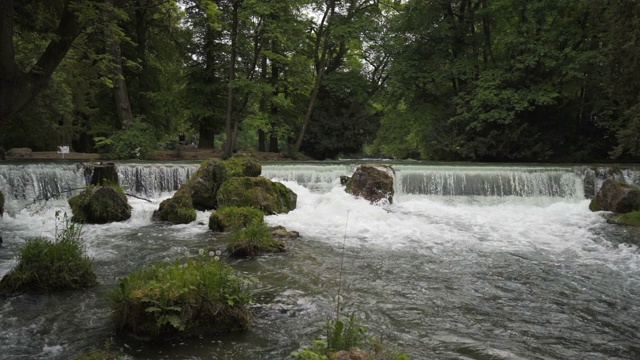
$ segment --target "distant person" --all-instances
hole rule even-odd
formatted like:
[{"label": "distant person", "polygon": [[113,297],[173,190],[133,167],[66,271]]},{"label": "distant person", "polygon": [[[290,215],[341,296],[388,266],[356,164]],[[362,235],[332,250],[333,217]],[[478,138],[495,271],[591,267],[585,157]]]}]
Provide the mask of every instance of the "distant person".
[{"label": "distant person", "polygon": [[186,137],[184,132],[180,132],[179,135],[179,144],[181,145],[185,145],[186,143]]}]

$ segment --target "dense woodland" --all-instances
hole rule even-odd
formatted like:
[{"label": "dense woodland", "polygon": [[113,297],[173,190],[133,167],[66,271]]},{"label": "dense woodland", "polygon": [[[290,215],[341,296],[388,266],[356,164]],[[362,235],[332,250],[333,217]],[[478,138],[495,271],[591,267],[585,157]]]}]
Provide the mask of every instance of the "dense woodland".
[{"label": "dense woodland", "polygon": [[0,5],[0,147],[29,147],[36,151],[54,151],[57,145],[69,145],[77,152],[111,152],[119,158],[142,156],[149,150],[174,147],[181,130],[201,148],[219,148],[227,155],[238,149],[304,154],[320,159],[359,155],[440,160],[504,161],[636,161],[640,159],[640,2],[629,0],[185,0],[1,0]]}]

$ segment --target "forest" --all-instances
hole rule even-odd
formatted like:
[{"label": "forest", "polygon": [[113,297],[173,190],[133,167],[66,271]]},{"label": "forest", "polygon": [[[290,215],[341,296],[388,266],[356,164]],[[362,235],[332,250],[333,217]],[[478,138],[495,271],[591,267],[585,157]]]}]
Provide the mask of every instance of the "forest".
[{"label": "forest", "polygon": [[36,151],[54,151],[58,145],[69,145],[74,151],[110,153],[116,159],[143,157],[152,149],[175,149],[179,132],[185,132],[187,141],[201,148],[220,149],[225,157],[238,150],[281,152],[295,159],[297,153],[317,159],[364,157],[458,161],[561,162],[640,161],[640,2],[633,0],[103,0],[2,0],[0,7],[0,148],[28,147]]}]

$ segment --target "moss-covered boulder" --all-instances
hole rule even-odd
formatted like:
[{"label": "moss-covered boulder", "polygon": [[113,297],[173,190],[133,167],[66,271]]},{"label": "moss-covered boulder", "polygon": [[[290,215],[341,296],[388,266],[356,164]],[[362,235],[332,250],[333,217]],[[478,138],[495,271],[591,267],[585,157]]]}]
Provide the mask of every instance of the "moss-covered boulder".
[{"label": "moss-covered boulder", "polygon": [[264,177],[237,177],[229,179],[223,183],[218,191],[217,199],[219,208],[232,206],[237,207],[249,207],[258,209],[269,215],[273,214],[286,213],[295,209],[297,201],[297,195],[281,183],[274,182]]},{"label": "moss-covered boulder", "polygon": [[4,212],[4,207],[5,199],[4,194],[0,189],[0,217],[2,217]]},{"label": "moss-covered boulder", "polygon": [[352,176],[347,180],[345,192],[366,199],[373,203],[386,199],[389,203],[393,203],[394,188],[393,179],[393,169],[389,167],[379,167],[363,165],[358,167]]},{"label": "moss-covered boulder", "polygon": [[114,321],[118,332],[150,340],[199,335],[207,333],[225,332],[246,329],[250,324],[252,318],[248,305],[251,300],[247,287],[247,282],[235,275],[231,267],[211,256],[207,256],[204,250],[202,256],[176,261],[170,264],[159,263],[136,270],[123,279],[110,295]]},{"label": "moss-covered boulder", "polygon": [[613,224],[631,226],[640,227],[640,211],[634,211],[629,213],[619,214],[613,214],[607,218],[607,222]]},{"label": "moss-covered boulder", "polygon": [[224,207],[212,213],[209,220],[209,228],[213,231],[222,232],[242,228],[254,223],[262,223],[264,219],[264,213],[260,210],[247,207]]},{"label": "moss-covered boulder", "polygon": [[276,253],[285,251],[285,247],[283,242],[274,238],[269,227],[263,223],[255,223],[249,225],[245,228],[238,229],[229,234],[228,241],[227,250],[230,256],[235,257],[251,257],[266,253]]},{"label": "moss-covered boulder", "polygon": [[166,221],[175,224],[186,224],[196,220],[196,211],[193,205],[191,195],[191,188],[187,185],[182,185],[174,196],[161,202],[158,210],[154,211],[152,218],[159,221]]},{"label": "moss-covered boulder", "polygon": [[117,186],[88,186],[83,192],[76,196],[69,199],[69,204],[73,213],[72,221],[80,223],[101,224],[128,220],[131,216],[131,207],[122,189]]},{"label": "moss-covered boulder", "polygon": [[225,166],[227,170],[227,178],[236,177],[257,177],[261,175],[262,170],[261,165],[258,161],[253,155],[241,153],[239,153],[224,161]]},{"label": "moss-covered boulder", "polygon": [[626,213],[638,210],[640,210],[640,187],[630,184],[626,184],[622,182],[611,179],[605,181],[595,197],[591,201],[589,208],[592,211],[611,211],[615,213]]}]

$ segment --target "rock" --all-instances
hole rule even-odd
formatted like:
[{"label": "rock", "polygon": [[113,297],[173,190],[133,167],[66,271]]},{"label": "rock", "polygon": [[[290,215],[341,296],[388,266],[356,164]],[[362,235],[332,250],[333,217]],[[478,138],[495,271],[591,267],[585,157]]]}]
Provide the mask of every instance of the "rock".
[{"label": "rock", "polygon": [[276,226],[271,228],[271,233],[275,238],[284,239],[294,239],[299,237],[300,236],[299,232],[295,231],[288,231],[285,227],[281,226]]},{"label": "rock", "polygon": [[363,165],[358,167],[352,176],[347,182],[345,191],[351,194],[368,200],[373,203],[379,202],[384,199],[392,203],[394,194],[393,175],[393,169],[390,167],[381,168],[372,166]]},{"label": "rock", "polygon": [[101,224],[113,222],[125,221],[131,217],[131,208],[123,191],[119,187],[97,186],[89,186],[80,194],[69,199],[69,203],[73,213],[72,221],[80,223]]},{"label": "rock", "polygon": [[19,158],[28,158],[32,157],[32,150],[29,148],[12,148],[6,152],[6,156],[8,157]]},{"label": "rock", "polygon": [[281,183],[275,182],[263,177],[236,177],[229,179],[223,183],[218,191],[217,198],[219,208],[230,206],[241,207],[249,207],[258,209],[269,215],[273,214],[286,213],[296,208],[297,196],[292,190],[287,188]]},{"label": "rock", "polygon": [[346,185],[348,182],[350,178],[351,177],[345,176],[340,176],[340,184],[342,185]]},{"label": "rock", "polygon": [[611,211],[615,213],[626,213],[638,210],[640,210],[640,187],[634,185],[626,184],[615,180],[609,179],[605,181],[594,199],[592,199],[589,208],[592,211]]},{"label": "rock", "polygon": [[0,217],[2,217],[4,212],[4,205],[5,201],[4,194],[0,189]]},{"label": "rock", "polygon": [[110,163],[90,164],[82,164],[84,171],[85,179],[87,179],[87,185],[99,185],[103,186],[114,185],[119,185],[119,180],[117,171],[116,167],[114,163],[108,162]]},{"label": "rock", "polygon": [[249,207],[223,207],[212,213],[209,220],[209,230],[221,232],[242,228],[255,223],[262,223],[264,218],[264,213],[260,210]]},{"label": "rock", "polygon": [[158,210],[154,211],[152,218],[159,221],[167,221],[176,224],[186,224],[196,220],[196,213],[191,198],[190,187],[186,185],[182,185],[178,190],[174,196],[161,202]]},{"label": "rock", "polygon": [[607,217],[607,222],[613,224],[640,227],[640,211],[633,211],[628,213],[620,214],[613,214]]}]

